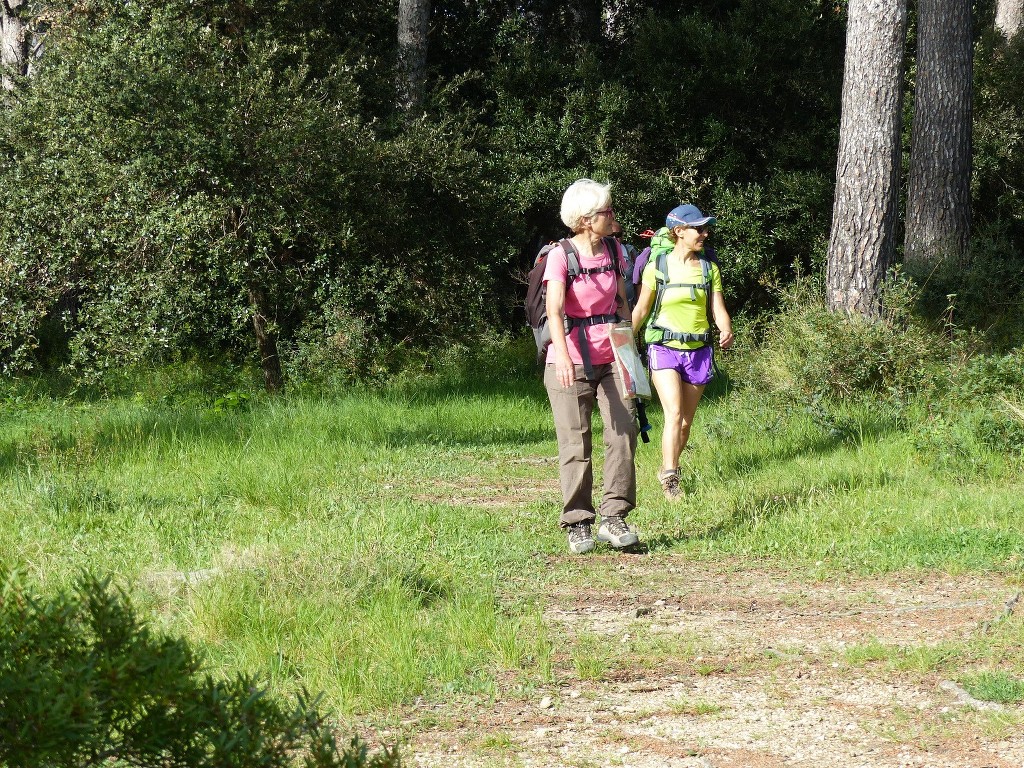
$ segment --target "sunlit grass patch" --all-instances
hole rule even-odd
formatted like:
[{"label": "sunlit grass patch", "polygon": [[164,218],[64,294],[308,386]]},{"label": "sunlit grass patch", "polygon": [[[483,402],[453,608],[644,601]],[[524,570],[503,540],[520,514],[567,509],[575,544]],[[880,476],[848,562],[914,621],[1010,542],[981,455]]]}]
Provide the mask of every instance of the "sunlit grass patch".
[{"label": "sunlit grass patch", "polygon": [[609,640],[590,633],[584,633],[577,636],[568,650],[570,661],[577,677],[581,680],[600,680],[604,678],[607,668],[613,657],[608,645]]},{"label": "sunlit grass patch", "polygon": [[876,638],[870,638],[867,642],[849,646],[843,649],[842,654],[844,661],[848,664],[854,666],[861,666],[873,663],[893,660],[900,652],[892,646],[881,642]]},{"label": "sunlit grass patch", "polygon": [[[66,585],[85,568],[114,577],[165,630],[180,631],[203,646],[214,670],[259,672],[277,689],[323,691],[328,704],[343,713],[402,707],[422,696],[438,701],[461,695],[493,695],[504,684],[531,690],[568,674],[582,680],[607,680],[615,666],[707,676],[737,670],[718,661],[717,638],[704,634],[651,631],[649,623],[626,621],[627,638],[551,627],[544,619],[545,594],[573,595],[596,584],[621,596],[639,589],[666,594],[679,577],[660,558],[770,562],[812,580],[834,573],[934,568],[954,573],[980,568],[1020,575],[1024,505],[1015,476],[990,472],[970,485],[918,457],[898,418],[852,405],[833,423],[743,392],[702,402],[685,462],[688,497],[681,505],[665,502],[654,477],[661,459],[656,441],[637,449],[639,506],[633,518],[649,544],[644,585],[635,584],[628,557],[606,552],[590,559],[568,556],[560,528],[557,447],[540,381],[525,377],[488,389],[409,380],[391,389],[239,399],[236,407],[211,396],[98,400],[82,403],[40,400],[0,422],[0,560],[19,566],[48,588]],[[843,651],[846,663],[955,678],[959,669],[1021,660],[1022,626],[1012,617],[954,648],[895,648],[871,640]],[[730,664],[784,665],[790,658],[759,652],[730,659]],[[599,466],[601,450],[599,419],[593,438]],[[651,417],[659,431],[661,411],[653,404]]]},{"label": "sunlit grass patch", "polygon": [[999,670],[982,671],[961,676],[960,683],[977,700],[1004,703],[1018,703],[1024,701],[1024,679]]},{"label": "sunlit grass patch", "polygon": [[668,709],[675,714],[693,716],[698,717],[718,714],[723,711],[725,707],[717,703],[701,699],[692,699],[685,697],[679,697],[668,700]]}]

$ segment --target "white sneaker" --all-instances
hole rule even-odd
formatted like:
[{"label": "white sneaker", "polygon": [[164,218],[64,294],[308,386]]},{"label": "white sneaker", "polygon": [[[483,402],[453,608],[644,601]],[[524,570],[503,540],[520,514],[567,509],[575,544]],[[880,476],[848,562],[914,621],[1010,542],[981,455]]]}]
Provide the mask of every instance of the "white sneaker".
[{"label": "white sneaker", "polygon": [[597,539],[608,543],[614,548],[623,548],[635,545],[639,540],[637,535],[629,527],[623,518],[618,516],[613,516],[602,519],[598,530]]}]

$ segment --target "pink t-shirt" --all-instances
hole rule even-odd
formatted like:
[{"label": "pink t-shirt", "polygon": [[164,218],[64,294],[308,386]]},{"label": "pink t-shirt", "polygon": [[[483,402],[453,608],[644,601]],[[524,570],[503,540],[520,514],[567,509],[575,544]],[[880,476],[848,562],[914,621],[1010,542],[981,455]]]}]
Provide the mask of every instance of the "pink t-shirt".
[{"label": "pink t-shirt", "polygon": [[[596,315],[614,315],[617,310],[617,282],[625,267],[625,257],[620,243],[617,247],[619,264],[617,270],[611,270],[591,275],[581,275],[567,285],[564,309],[568,317],[590,317]],[[591,363],[596,365],[613,362],[614,356],[609,335],[611,326],[607,323],[586,327],[589,354]],[[562,246],[557,246],[548,253],[543,279],[545,283],[552,281],[565,283],[567,279],[568,265],[566,254]],[[577,327],[566,337],[570,359],[576,364],[583,364],[578,341],[581,328]],[[609,256],[602,246],[595,257],[579,257],[580,268],[591,269],[609,264]],[[553,363],[555,351],[553,345],[548,347],[546,362]]]}]

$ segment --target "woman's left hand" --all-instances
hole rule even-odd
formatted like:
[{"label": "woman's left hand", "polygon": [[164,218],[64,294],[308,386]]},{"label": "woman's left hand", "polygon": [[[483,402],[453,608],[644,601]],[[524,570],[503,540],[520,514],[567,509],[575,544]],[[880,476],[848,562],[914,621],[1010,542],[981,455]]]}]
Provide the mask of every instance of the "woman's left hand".
[{"label": "woman's left hand", "polygon": [[730,349],[734,341],[734,333],[729,329],[728,331],[723,331],[720,336],[720,347],[724,350]]}]

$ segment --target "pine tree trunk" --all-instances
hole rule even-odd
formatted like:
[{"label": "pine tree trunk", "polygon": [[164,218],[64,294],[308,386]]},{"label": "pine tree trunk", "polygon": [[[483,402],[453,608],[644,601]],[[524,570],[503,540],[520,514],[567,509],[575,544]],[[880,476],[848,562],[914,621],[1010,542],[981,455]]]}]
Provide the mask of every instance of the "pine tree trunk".
[{"label": "pine tree trunk", "polygon": [[996,6],[995,27],[1010,41],[1024,29],[1024,0],[997,0]]},{"label": "pine tree trunk", "polygon": [[830,309],[871,318],[877,317],[885,274],[892,258],[895,220],[897,214],[904,51],[907,17],[905,0],[850,0],[849,6],[836,189],[827,268],[827,299]]},{"label": "pine tree trunk", "polygon": [[0,0],[0,88],[11,90],[14,86],[13,75],[25,75],[27,70],[29,43],[30,37],[25,23],[19,12],[24,10],[25,0]]},{"label": "pine tree trunk", "polygon": [[429,23],[431,4],[430,0],[399,0],[398,29],[398,66],[397,83],[398,105],[402,111],[411,112],[418,110],[424,102]]},{"label": "pine tree trunk", "polygon": [[947,258],[963,261],[967,258],[971,219],[971,193],[972,65],[971,0],[919,0],[917,67],[906,220],[905,261],[911,267],[927,267]]}]

